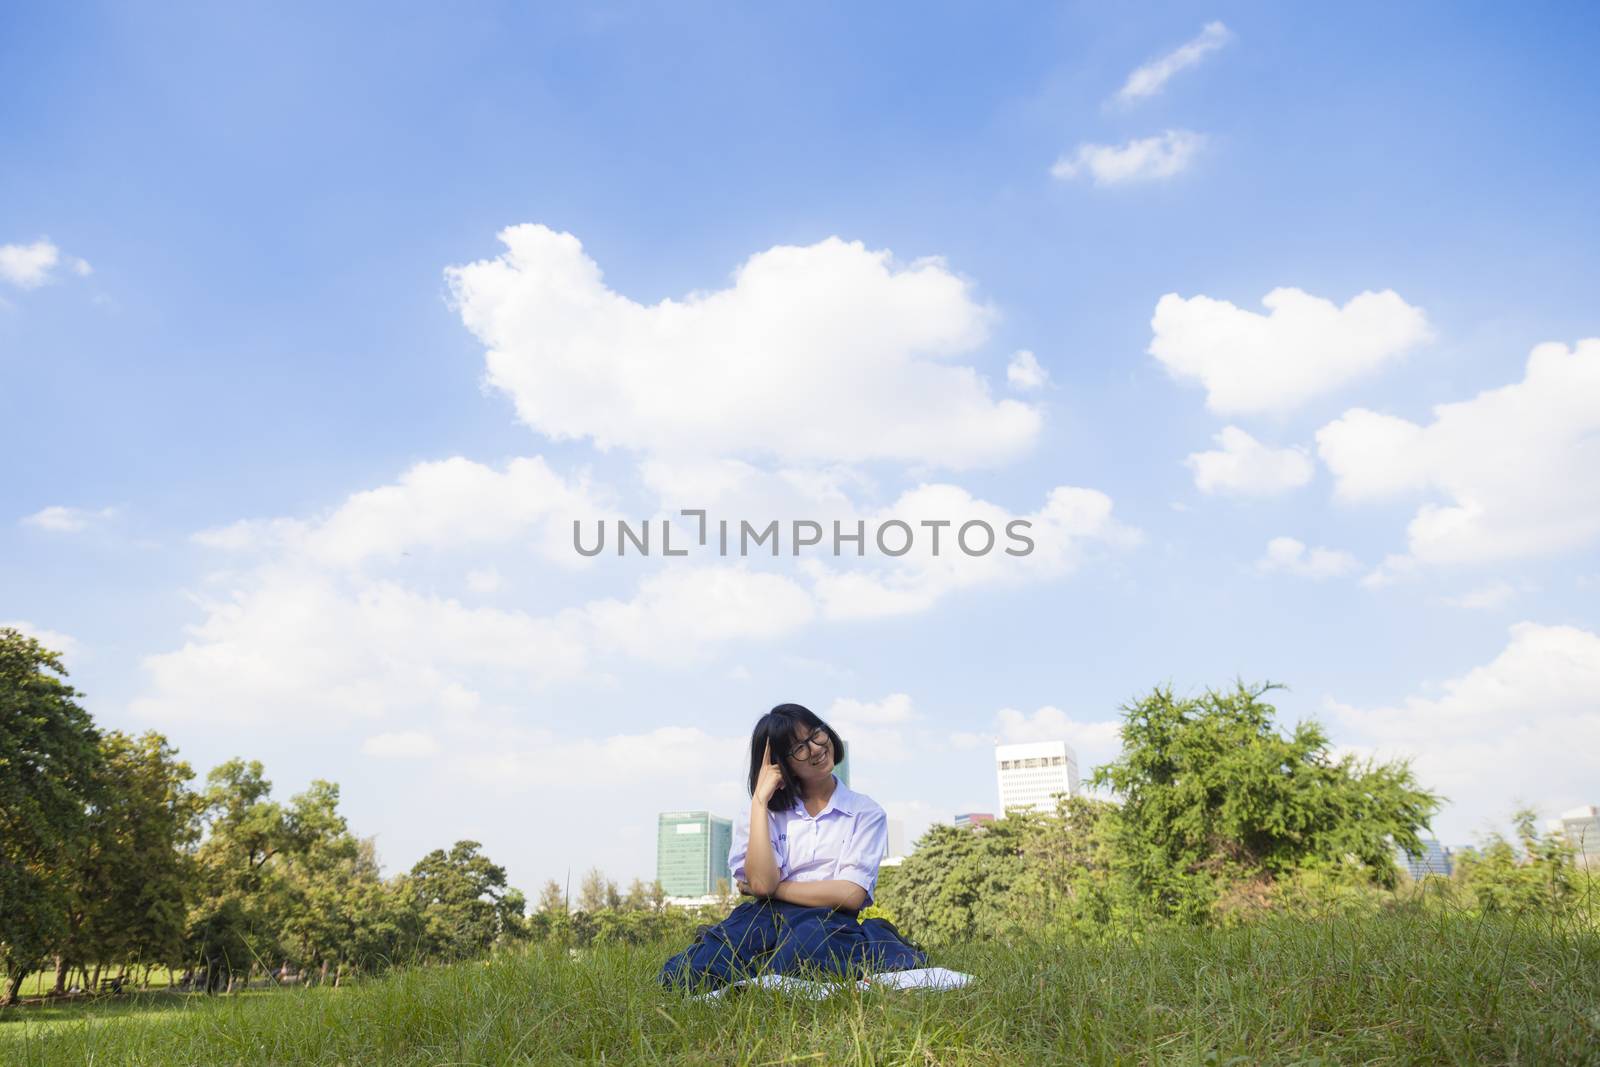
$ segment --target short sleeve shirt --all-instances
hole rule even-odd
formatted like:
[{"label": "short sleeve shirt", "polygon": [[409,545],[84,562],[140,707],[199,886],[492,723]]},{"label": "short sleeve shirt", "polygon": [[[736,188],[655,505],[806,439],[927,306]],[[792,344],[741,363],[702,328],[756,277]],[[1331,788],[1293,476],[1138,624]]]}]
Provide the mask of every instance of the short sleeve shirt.
[{"label": "short sleeve shirt", "polygon": [[[827,805],[815,817],[809,814],[798,796],[788,811],[766,811],[780,881],[849,880],[866,890],[866,903],[871,904],[880,864],[887,854],[887,817],[883,809],[868,796],[854,791],[835,778],[835,790]],[[749,842],[749,813],[747,808],[735,822],[728,862],[734,880],[746,878],[745,864]]]}]

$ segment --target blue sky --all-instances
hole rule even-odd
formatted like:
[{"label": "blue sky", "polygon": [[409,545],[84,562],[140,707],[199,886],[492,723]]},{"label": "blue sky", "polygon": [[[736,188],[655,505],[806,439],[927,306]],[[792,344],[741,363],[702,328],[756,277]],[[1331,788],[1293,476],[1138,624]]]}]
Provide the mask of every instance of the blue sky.
[{"label": "blue sky", "polygon": [[[1068,735],[1086,766],[1113,755],[1117,706],[1167,681],[1182,691],[1272,679],[1284,722],[1316,716],[1343,747],[1415,758],[1423,778],[1453,798],[1436,825],[1446,843],[1464,842],[1522,800],[1548,814],[1600,799],[1591,756],[1600,737],[1600,489],[1600,310],[1593,57],[1600,14],[1580,5],[1342,5],[1336,12],[1226,3],[979,10],[963,4],[770,12],[740,6],[551,8],[10,8],[0,19],[0,56],[11,76],[0,146],[0,442],[0,618],[55,637],[100,723],[166,732],[200,771],[235,753],[260,758],[285,795],[317,776],[341,782],[348,814],[394,868],[460,836],[477,836],[525,887],[597,863],[618,879],[651,874],[657,810],[739,807],[740,738],[771,703],[805,702],[858,738],[853,781],[911,826],[996,804],[989,739]],[[559,544],[568,514],[637,518],[705,505],[730,518],[892,514],[970,497],[997,515],[1041,515],[1058,487],[1076,504],[1038,567],[867,564],[852,586],[795,561],[575,559]],[[1007,378],[1026,349],[1045,380]],[[699,316],[676,333],[658,304]],[[860,289],[823,284],[858,270]]]}]

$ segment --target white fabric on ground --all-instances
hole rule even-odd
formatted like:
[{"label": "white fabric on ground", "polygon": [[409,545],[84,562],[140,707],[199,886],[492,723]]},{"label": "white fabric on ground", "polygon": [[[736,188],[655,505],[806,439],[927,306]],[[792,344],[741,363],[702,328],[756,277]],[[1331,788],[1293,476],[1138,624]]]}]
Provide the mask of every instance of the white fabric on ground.
[{"label": "white fabric on ground", "polygon": [[939,967],[880,972],[853,983],[815,981],[791,976],[770,974],[743,980],[694,998],[700,1000],[715,1000],[732,990],[748,986],[771,989],[812,1000],[821,1000],[852,985],[857,989],[866,990],[875,986],[883,988],[943,990],[963,987],[974,980],[973,976]]}]

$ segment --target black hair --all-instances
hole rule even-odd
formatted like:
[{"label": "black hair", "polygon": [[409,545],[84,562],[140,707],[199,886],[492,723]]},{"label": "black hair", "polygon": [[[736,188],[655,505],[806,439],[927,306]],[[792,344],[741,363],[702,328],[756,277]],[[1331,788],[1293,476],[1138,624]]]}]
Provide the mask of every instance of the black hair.
[{"label": "black hair", "polygon": [[792,703],[776,705],[758,720],[752,732],[748,786],[752,797],[759,776],[763,756],[770,743],[770,750],[782,773],[783,785],[775,791],[768,804],[769,810],[780,811],[789,810],[798,794],[798,784],[788,765],[788,753],[795,744],[796,727],[800,726],[809,734],[820,728],[828,735],[835,766],[845,761],[845,748],[843,740],[834,729],[803,705]]}]

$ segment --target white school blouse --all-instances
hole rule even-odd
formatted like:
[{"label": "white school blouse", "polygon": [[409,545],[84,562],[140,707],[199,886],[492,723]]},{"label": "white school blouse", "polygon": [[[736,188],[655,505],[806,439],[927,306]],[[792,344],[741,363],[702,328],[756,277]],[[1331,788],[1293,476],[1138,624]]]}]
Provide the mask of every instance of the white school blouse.
[{"label": "white school blouse", "polygon": [[[866,904],[871,904],[880,864],[887,854],[887,816],[874,800],[845,786],[835,775],[835,789],[827,805],[815,817],[809,814],[798,796],[788,811],[766,811],[780,881],[806,882],[842,879],[853,882],[866,890]],[[735,821],[728,863],[734,880],[747,878],[745,866],[749,843],[749,810],[747,806]]]}]

